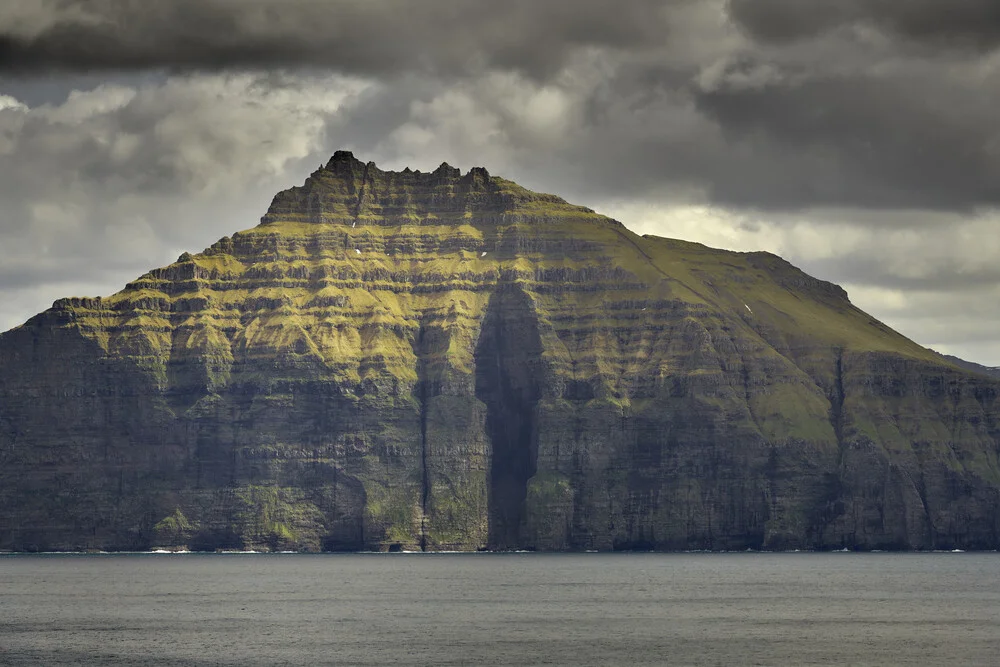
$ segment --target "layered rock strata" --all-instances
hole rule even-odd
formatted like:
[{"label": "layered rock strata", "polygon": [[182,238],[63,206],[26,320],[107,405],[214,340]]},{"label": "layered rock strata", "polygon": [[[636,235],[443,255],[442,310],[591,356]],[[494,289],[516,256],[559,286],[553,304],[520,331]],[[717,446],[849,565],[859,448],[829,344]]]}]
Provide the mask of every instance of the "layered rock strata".
[{"label": "layered rock strata", "polygon": [[191,548],[300,550],[653,549],[1000,548],[1000,383],[960,369],[860,312],[839,287],[809,277],[775,255],[715,250],[696,244],[634,234],[614,220],[490,175],[485,169],[386,172],[340,151],[301,186],[278,194],[259,225],[135,280],[110,298],[67,298],[0,338],[0,550]]}]

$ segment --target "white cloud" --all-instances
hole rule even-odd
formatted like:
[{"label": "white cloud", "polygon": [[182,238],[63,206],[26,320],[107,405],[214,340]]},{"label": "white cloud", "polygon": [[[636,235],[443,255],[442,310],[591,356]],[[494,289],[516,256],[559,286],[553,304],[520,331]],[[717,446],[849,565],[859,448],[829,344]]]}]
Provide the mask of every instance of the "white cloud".
[{"label": "white cloud", "polygon": [[24,111],[28,110],[27,106],[22,103],[14,97],[9,95],[0,94],[0,111],[9,110]]},{"label": "white cloud", "polygon": [[[199,250],[224,235],[254,225],[276,191],[297,183],[331,152],[327,130],[331,118],[368,83],[343,77],[279,78],[244,74],[177,77],[133,87],[106,85],[72,92],[63,102],[30,108],[8,97],[0,98],[0,194],[5,204],[0,213],[0,284],[6,295],[0,307],[0,327],[19,322],[47,306],[52,297],[95,290],[106,295],[144,271],[172,260],[184,249]],[[44,296],[44,302],[35,302],[29,295]]]}]

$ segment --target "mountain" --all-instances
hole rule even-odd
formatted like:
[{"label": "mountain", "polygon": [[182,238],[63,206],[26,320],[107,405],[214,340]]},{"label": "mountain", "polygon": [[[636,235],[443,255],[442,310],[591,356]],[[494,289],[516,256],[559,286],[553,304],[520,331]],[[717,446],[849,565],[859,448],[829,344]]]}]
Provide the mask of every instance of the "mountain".
[{"label": "mountain", "polygon": [[952,355],[940,355],[950,363],[969,371],[994,378],[1000,379],[1000,367],[991,367],[968,361]]},{"label": "mountain", "polygon": [[223,548],[324,550],[627,549],[964,549],[1000,547],[1000,383],[957,367],[857,310],[840,287],[810,277],[773,254],[718,251],[698,244],[634,234],[613,220],[474,168],[465,175],[444,163],[432,173],[383,171],[340,151],[301,186],[277,194],[260,224],[140,277],[110,298],[68,298],[0,337],[0,550]]}]

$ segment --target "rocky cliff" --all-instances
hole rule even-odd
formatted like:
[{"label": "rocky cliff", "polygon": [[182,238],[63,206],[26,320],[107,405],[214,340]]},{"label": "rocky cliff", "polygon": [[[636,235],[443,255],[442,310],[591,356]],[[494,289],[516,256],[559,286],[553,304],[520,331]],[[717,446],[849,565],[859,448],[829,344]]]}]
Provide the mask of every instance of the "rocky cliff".
[{"label": "rocky cliff", "polygon": [[475,169],[387,172],[340,151],[301,186],[278,194],[259,225],[135,280],[110,298],[67,298],[0,338],[0,550],[144,549],[156,546],[321,550],[943,548],[1000,548],[1000,383],[958,368],[858,311],[839,287],[809,277],[775,255],[714,250],[697,244],[633,234],[614,220]]}]

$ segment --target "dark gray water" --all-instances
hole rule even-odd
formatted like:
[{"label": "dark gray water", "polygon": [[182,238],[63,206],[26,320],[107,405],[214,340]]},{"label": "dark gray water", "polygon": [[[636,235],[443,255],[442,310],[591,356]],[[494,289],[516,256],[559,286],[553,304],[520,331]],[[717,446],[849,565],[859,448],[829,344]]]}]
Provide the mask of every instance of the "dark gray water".
[{"label": "dark gray water", "polygon": [[502,665],[911,665],[1000,664],[1000,554],[679,554],[257,555],[0,556],[0,664],[219,665],[456,665],[479,664]]}]

